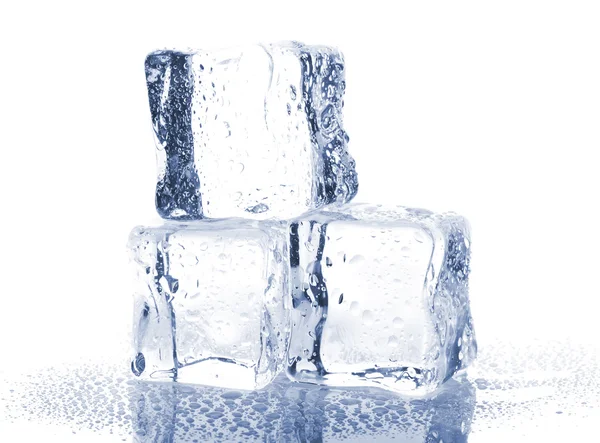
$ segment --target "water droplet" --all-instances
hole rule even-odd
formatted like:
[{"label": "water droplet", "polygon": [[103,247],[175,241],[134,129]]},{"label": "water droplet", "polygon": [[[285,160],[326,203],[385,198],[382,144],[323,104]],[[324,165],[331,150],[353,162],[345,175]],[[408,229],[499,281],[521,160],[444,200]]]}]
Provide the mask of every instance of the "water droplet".
[{"label": "water droplet", "polygon": [[404,321],[399,317],[395,317],[393,320],[393,324],[394,328],[398,328],[399,329],[403,327]]},{"label": "water droplet", "polygon": [[314,274],[310,274],[309,278],[309,282],[311,286],[317,286],[319,282],[318,276]]},{"label": "water droplet", "polygon": [[343,301],[343,293],[341,293],[339,297],[339,300],[338,302],[340,305]]},{"label": "water droplet", "polygon": [[350,310],[351,314],[357,316],[360,312],[360,306],[358,302],[354,301],[350,304]]},{"label": "water droplet", "polygon": [[208,248],[208,243],[204,242],[205,243],[200,244],[199,249],[201,251],[206,251]]},{"label": "water droplet", "polygon": [[223,417],[224,414],[218,411],[212,411],[212,412],[205,413],[206,417],[213,419],[218,419],[222,417]]},{"label": "water droplet", "polygon": [[414,238],[417,242],[422,243],[426,240],[425,239],[423,233],[419,231],[415,231],[414,236]]},{"label": "water droplet", "polygon": [[321,128],[325,133],[329,133],[335,131],[338,126],[337,118],[334,106],[332,104],[328,104],[324,109],[321,114]]},{"label": "water droplet", "polygon": [[266,204],[262,203],[260,203],[256,205],[251,207],[246,208],[245,211],[248,212],[256,214],[263,213],[269,210],[269,208]]},{"label": "water droplet", "polygon": [[331,267],[333,265],[332,260],[328,257],[326,257],[326,266]]},{"label": "water droplet", "polygon": [[237,391],[229,391],[222,394],[221,393],[221,398],[232,400],[242,397],[243,394],[241,392]]},{"label": "water droplet", "polygon": [[136,376],[140,376],[145,369],[145,358],[143,354],[142,353],[138,353],[134,360],[132,361],[131,366],[132,371]]},{"label": "water droplet", "polygon": [[395,347],[394,348],[398,346],[399,342],[398,338],[395,336],[390,336],[388,340],[388,346],[393,347]]},{"label": "water droplet", "polygon": [[372,311],[368,310],[365,310],[363,313],[362,318],[363,322],[365,325],[369,325],[373,324],[374,318]]},{"label": "water droplet", "polygon": [[297,96],[297,90],[295,86],[293,85],[291,85],[290,88],[290,95],[292,100],[296,100]]},{"label": "water droplet", "polygon": [[356,255],[348,262],[353,265],[361,264],[365,260],[363,256],[361,255]]}]

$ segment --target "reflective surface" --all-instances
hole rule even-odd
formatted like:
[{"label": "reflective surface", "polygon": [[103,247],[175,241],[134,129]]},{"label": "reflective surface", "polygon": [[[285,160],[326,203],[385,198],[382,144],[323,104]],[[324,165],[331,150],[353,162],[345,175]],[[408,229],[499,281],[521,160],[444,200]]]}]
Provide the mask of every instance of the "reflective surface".
[{"label": "reflective surface", "polygon": [[437,397],[411,400],[378,390],[346,390],[293,384],[281,376],[264,391],[254,392],[228,391],[215,388],[195,388],[191,386],[136,383],[131,394],[132,402],[134,441],[172,441],[176,442],[201,441],[290,441],[294,442],[315,441],[364,441],[397,439],[401,441],[466,441],[475,406],[475,388],[465,380],[452,381]]},{"label": "reflective surface", "polygon": [[222,441],[362,442],[373,441],[432,442],[452,442],[529,441],[540,438],[550,441],[574,441],[592,431],[600,415],[600,374],[597,347],[576,345],[568,342],[534,342],[520,345],[502,344],[482,348],[478,363],[469,370],[468,377],[451,381],[433,396],[422,398],[403,397],[378,389],[338,389],[291,383],[280,375],[271,386],[259,391],[238,391],[178,384],[135,381],[124,371],[108,365],[86,365],[52,368],[19,377],[0,374],[0,431],[27,441],[36,441],[37,431],[44,439],[60,436],[61,441],[189,442]]}]

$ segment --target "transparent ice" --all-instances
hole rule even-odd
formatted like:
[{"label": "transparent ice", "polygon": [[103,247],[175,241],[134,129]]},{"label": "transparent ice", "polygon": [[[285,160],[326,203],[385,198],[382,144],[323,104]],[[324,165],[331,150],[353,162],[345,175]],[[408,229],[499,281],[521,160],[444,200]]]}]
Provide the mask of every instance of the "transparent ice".
[{"label": "transparent ice", "polygon": [[292,319],[293,323],[288,356],[288,375],[294,380],[314,383],[349,386],[374,385],[401,392],[429,392],[470,363],[477,353],[469,305],[468,288],[470,250],[469,228],[465,218],[452,214],[438,215],[428,211],[398,207],[388,208],[351,203],[342,212],[324,210],[303,216],[292,222],[290,228],[290,251],[293,306]]},{"label": "transparent ice", "polygon": [[132,371],[136,376],[150,380],[169,380],[242,389],[254,389],[267,385],[282,368],[289,327],[289,311],[284,305],[288,284],[287,244],[284,230],[279,224],[237,220],[207,220],[190,224],[169,224],[159,227],[137,227],[130,234],[128,247],[136,276]]},{"label": "transparent ice", "polygon": [[342,126],[343,97],[345,88],[345,69],[343,55],[333,48],[286,42],[281,44],[261,45],[218,51],[158,51],[147,56],[145,67],[151,114],[157,149],[158,177],[156,192],[156,208],[162,218],[187,220],[203,218],[240,217],[259,219],[272,218],[289,218],[330,203],[350,201],[357,192],[358,184],[353,160],[347,150],[348,137]]}]

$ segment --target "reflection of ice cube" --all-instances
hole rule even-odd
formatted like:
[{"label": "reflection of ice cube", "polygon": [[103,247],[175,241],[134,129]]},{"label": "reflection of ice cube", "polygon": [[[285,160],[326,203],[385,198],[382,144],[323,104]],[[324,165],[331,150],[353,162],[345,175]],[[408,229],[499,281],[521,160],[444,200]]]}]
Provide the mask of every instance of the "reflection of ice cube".
[{"label": "reflection of ice cube", "polygon": [[168,379],[194,383],[251,389],[263,386],[271,381],[281,367],[287,338],[288,320],[283,304],[288,282],[287,247],[281,224],[236,220],[208,220],[192,225],[166,225],[156,228],[135,228],[130,235],[129,250],[137,275],[135,300],[133,373],[143,378],[157,380]]},{"label": "reflection of ice cube", "polygon": [[163,218],[178,219],[218,218],[235,216],[250,218],[288,218],[329,203],[349,201],[356,193],[358,185],[353,160],[347,152],[348,138],[342,126],[342,111],[345,86],[345,72],[343,56],[335,49],[291,43],[284,43],[211,52],[201,51],[190,52],[160,51],[150,54],[146,60],[146,75],[152,120],[156,141],[159,172],[156,193],[157,210]]},{"label": "reflection of ice cube", "polygon": [[462,443],[467,441],[475,406],[475,388],[463,378],[449,381],[435,396],[421,399],[404,398],[378,389],[362,388],[346,389],[294,384],[279,375],[272,384],[259,391],[246,392],[175,384],[166,389],[160,384],[137,382],[132,390],[133,430],[136,442],[168,441],[175,443],[202,441],[311,442],[348,442],[397,441],[418,443],[443,442]]},{"label": "reflection of ice cube", "polygon": [[179,399],[178,392],[173,384],[150,384],[136,383],[132,392],[130,401],[132,414],[133,442],[138,443],[163,442],[173,442],[174,435],[176,431],[173,420],[178,406]]},{"label": "reflection of ice cube", "polygon": [[341,213],[325,210],[303,216],[291,223],[290,252],[292,270],[293,324],[288,359],[288,374],[295,380],[334,385],[358,386],[375,385],[396,391],[431,391],[457,371],[467,366],[476,354],[468,296],[468,282],[470,251],[468,223],[457,215],[438,215],[422,210],[374,207],[352,203]]}]

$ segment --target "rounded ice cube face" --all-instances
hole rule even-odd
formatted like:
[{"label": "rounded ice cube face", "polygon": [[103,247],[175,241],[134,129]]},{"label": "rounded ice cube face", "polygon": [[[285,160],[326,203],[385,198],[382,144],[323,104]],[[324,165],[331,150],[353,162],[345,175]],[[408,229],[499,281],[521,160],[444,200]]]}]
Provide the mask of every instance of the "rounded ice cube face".
[{"label": "rounded ice cube face", "polygon": [[287,244],[282,227],[277,224],[235,220],[207,220],[187,225],[167,225],[156,228],[135,228],[130,236],[129,249],[137,276],[134,321],[134,349],[131,369],[136,376],[153,380],[168,380],[244,389],[256,389],[269,383],[281,368],[288,335],[288,311],[283,307],[288,284]]},{"label": "rounded ice cube face", "polygon": [[467,221],[455,215],[437,215],[426,211],[401,208],[385,208],[355,204],[347,206],[342,212],[322,211],[304,216],[292,223],[290,229],[290,249],[293,307],[291,340],[288,355],[288,375],[295,380],[334,385],[376,385],[399,392],[430,392],[470,362],[476,353],[468,296],[469,252],[469,236]]},{"label": "rounded ice cube face", "polygon": [[158,175],[156,194],[156,206],[161,218],[186,220],[206,218],[240,217],[257,219],[294,217],[308,210],[332,203],[349,201],[357,193],[358,183],[353,161],[347,150],[348,137],[342,126],[343,97],[345,88],[345,72],[343,55],[335,49],[289,42],[209,52],[200,50],[191,52],[163,51],[152,53],[146,58],[146,74],[151,114],[157,149]]}]

